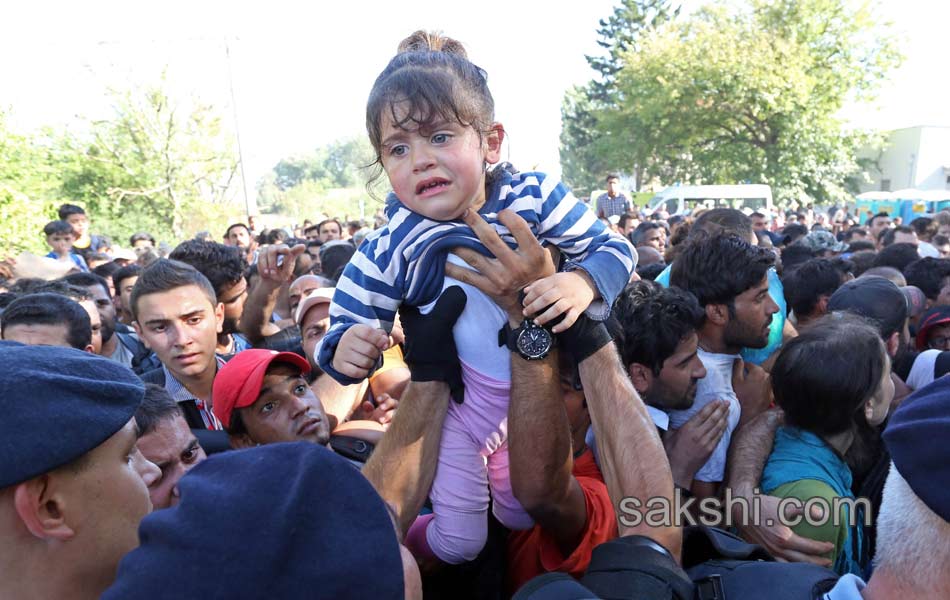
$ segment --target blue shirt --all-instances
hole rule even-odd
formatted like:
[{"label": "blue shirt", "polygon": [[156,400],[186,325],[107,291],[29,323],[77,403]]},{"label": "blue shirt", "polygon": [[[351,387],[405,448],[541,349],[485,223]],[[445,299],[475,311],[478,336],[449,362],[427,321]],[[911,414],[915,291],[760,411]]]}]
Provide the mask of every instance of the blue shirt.
[{"label": "blue shirt", "polygon": [[[70,253],[69,257],[78,269],[83,272],[89,272],[87,265],[83,257],[75,253]],[[59,255],[52,251],[45,256],[54,259],[59,260]]]}]

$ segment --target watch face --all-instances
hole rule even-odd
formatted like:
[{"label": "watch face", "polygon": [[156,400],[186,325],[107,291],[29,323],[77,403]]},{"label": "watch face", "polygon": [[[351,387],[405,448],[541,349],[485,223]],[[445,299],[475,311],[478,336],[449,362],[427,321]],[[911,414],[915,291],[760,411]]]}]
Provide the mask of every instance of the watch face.
[{"label": "watch face", "polygon": [[519,351],[525,358],[532,359],[544,358],[550,350],[552,343],[552,338],[550,333],[545,329],[536,325],[526,327],[518,334],[516,344]]}]

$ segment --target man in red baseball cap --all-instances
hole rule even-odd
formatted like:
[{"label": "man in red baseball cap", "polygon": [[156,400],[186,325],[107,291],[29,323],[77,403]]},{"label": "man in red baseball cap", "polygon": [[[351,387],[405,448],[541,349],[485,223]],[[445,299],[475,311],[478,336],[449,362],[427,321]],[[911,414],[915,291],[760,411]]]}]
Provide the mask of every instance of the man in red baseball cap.
[{"label": "man in red baseball cap", "polygon": [[214,413],[228,434],[233,448],[242,448],[278,442],[308,441],[325,446],[329,444],[331,426],[321,403],[304,379],[311,367],[306,359],[294,353],[255,349],[240,352],[216,374],[212,393]]}]

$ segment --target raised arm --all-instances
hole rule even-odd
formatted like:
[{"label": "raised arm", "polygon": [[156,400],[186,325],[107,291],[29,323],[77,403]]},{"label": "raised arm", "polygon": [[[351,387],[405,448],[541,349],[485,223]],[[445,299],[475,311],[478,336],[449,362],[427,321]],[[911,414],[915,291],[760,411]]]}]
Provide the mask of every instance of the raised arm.
[{"label": "raised arm", "polygon": [[[563,556],[568,556],[574,551],[587,523],[587,510],[584,492],[572,474],[573,458],[570,426],[558,382],[556,353],[541,360],[530,361],[511,353],[511,400],[508,413],[509,468],[513,493],[525,509],[547,534],[551,535]],[[450,276],[474,285],[493,298],[509,315],[509,325],[516,328],[523,320],[518,294],[522,288],[540,278],[554,273],[554,264],[549,254],[543,250],[523,220],[510,211],[504,211],[498,216],[519,242],[516,250],[509,249],[477,214],[470,213],[464,218],[496,258],[492,259],[466,249],[458,249],[457,253],[477,269],[478,273],[449,264],[446,271]]]},{"label": "raised arm", "polygon": [[267,247],[259,254],[258,261],[259,280],[257,285],[251,290],[245,304],[239,323],[239,329],[253,346],[259,345],[264,337],[277,333],[280,329],[271,320],[281,286],[293,279],[293,268],[297,257],[305,251],[305,245],[297,245],[292,248],[282,244]]},{"label": "raised arm", "polygon": [[427,382],[411,382],[403,395],[399,408],[389,428],[362,471],[380,495],[394,509],[400,533],[403,538],[423,506],[433,479],[437,463],[442,424],[448,408],[449,388],[445,382],[431,381]]},{"label": "raised arm", "polygon": [[446,289],[429,315],[421,315],[414,307],[404,307],[401,313],[407,348],[406,359],[412,379],[404,394],[389,429],[362,471],[384,499],[395,511],[400,533],[403,538],[424,504],[435,474],[442,428],[452,388],[460,389],[461,375],[459,362],[452,335],[452,329],[466,302],[464,292],[457,286]]},{"label": "raised arm", "polygon": [[[513,488],[518,499],[546,531],[554,535],[562,551],[570,549],[586,525],[585,497],[576,479],[571,475],[572,460],[566,413],[558,391],[552,360],[528,362],[515,357],[512,363],[512,401],[509,410],[509,453]],[[654,425],[623,369],[603,324],[584,318],[561,336],[578,361],[590,413],[598,434],[601,468],[615,511],[623,498],[633,496],[645,501],[654,496],[673,497],[673,483],[665,453]],[[458,252],[479,274],[449,265],[448,274],[473,285],[495,298],[508,313],[510,322],[519,320],[517,309],[510,306],[512,292],[550,272],[524,266],[534,258],[543,266],[543,251],[519,217],[504,211],[498,217],[518,239],[518,249],[510,250],[476,214],[464,218],[497,259],[489,259],[472,252]],[[679,528],[651,527],[642,522],[634,525],[620,524],[621,534],[647,536],[662,544],[678,557],[681,544]]]},{"label": "raised arm", "polygon": [[[624,498],[636,498],[641,506],[639,520],[621,518],[618,524],[620,535],[643,535],[666,547],[674,557],[679,560],[682,542],[681,530],[671,523],[658,526],[649,525],[645,516],[650,498],[666,498],[672,502],[674,489],[669,463],[664,448],[651,418],[624,369],[603,324],[583,319],[575,327],[595,327],[604,329],[601,335],[585,333],[583,338],[570,330],[575,337],[569,343],[575,353],[580,352],[579,370],[597,440],[601,470],[615,508],[623,507]],[[593,349],[591,343],[599,348],[584,359],[583,354]]]},{"label": "raised arm", "polygon": [[[776,430],[784,423],[784,413],[776,408],[762,413],[735,431],[731,441],[729,458],[727,462],[727,485],[734,498],[741,498],[750,503],[756,495],[761,475],[773,445]],[[832,550],[835,545],[825,542],[820,542],[799,536],[779,521],[779,499],[771,496],[758,495],[761,509],[759,523],[751,522],[748,512],[744,515],[739,503],[732,504],[732,518],[743,537],[766,548],[774,556],[784,560],[830,566],[830,560],[824,556]],[[789,509],[786,516],[790,517],[801,512],[796,509]],[[813,514],[817,518],[821,517],[817,514]]]}]

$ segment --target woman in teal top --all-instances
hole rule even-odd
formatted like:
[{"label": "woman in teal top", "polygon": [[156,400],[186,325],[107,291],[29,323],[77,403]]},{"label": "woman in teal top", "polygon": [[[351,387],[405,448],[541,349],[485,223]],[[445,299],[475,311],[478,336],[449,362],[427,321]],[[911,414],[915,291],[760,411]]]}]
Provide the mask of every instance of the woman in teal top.
[{"label": "woman in teal top", "polygon": [[[815,322],[782,349],[771,372],[771,383],[776,403],[785,411],[785,426],[777,431],[774,446],[763,473],[761,488],[765,494],[786,498],[796,498],[804,504],[812,499],[821,499],[819,506],[834,507],[835,499],[853,498],[851,471],[844,457],[861,430],[882,423],[894,396],[894,386],[890,376],[890,360],[877,329],[865,319],[845,313],[832,313]],[[864,504],[855,505],[856,518],[852,518],[847,504],[842,504],[836,518],[828,509],[824,522],[804,520],[791,528],[796,534],[816,540],[833,542],[835,547],[830,556],[835,571],[842,575],[850,573],[865,577],[870,559],[864,537]]]}]

